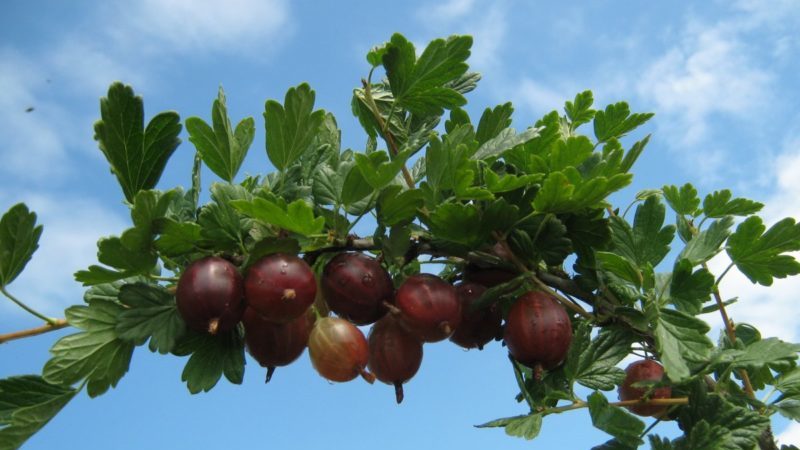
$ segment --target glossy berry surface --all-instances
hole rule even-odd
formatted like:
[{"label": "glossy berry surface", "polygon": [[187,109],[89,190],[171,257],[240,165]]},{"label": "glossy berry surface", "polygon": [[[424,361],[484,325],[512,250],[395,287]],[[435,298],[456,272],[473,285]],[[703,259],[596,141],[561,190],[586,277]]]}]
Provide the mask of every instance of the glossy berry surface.
[{"label": "glossy berry surface", "polygon": [[296,360],[306,348],[314,320],[314,315],[310,310],[301,316],[286,323],[280,324],[268,321],[255,310],[248,307],[241,319],[245,329],[245,341],[247,350],[260,365],[268,369],[266,381],[269,381],[276,367],[285,366]]},{"label": "glossy berry surface", "polygon": [[416,337],[425,342],[435,342],[443,340],[449,337],[460,323],[461,319],[461,306],[454,287],[437,276],[429,274],[416,274],[407,278],[396,292],[395,299],[395,304],[399,311],[403,322]]},{"label": "glossy berry surface", "polygon": [[244,310],[242,277],[235,266],[227,260],[217,257],[204,257],[189,264],[181,275],[176,290],[176,300],[179,313],[189,327],[195,330],[215,334],[233,329],[240,320]]},{"label": "glossy berry surface", "polygon": [[265,319],[278,323],[285,323],[302,315],[314,301],[317,291],[317,287],[313,271],[305,261],[294,255],[278,253],[264,257],[250,267],[245,278],[245,296],[248,306],[260,313]]},{"label": "glossy berry surface", "polygon": [[352,253],[342,253],[334,257],[325,267],[322,274],[320,285],[325,300],[331,310],[341,317],[345,318],[358,325],[365,325],[373,323],[385,314],[387,309],[383,302],[393,302],[394,288],[391,278],[388,273],[375,258],[359,253]]},{"label": "glossy berry surface", "polygon": [[462,320],[449,340],[466,349],[476,348],[480,349],[493,339],[502,337],[502,318],[499,309],[496,304],[480,309],[472,309],[474,305],[488,288],[476,283],[466,282],[455,286],[458,298],[461,303],[462,315]]},{"label": "glossy berry surface", "polygon": [[[667,386],[658,387],[653,389],[646,387],[637,387],[631,386],[635,383],[646,381],[657,382],[662,381],[664,377],[664,369],[658,362],[648,359],[632,362],[626,369],[626,376],[618,391],[620,400],[635,400],[640,399],[649,392],[648,398],[653,399],[671,398],[671,388]],[[657,416],[665,412],[669,406],[659,405],[649,405],[644,404],[628,406],[629,411],[641,416]]]},{"label": "glossy berry surface", "polygon": [[403,399],[403,384],[414,376],[420,367],[423,355],[423,346],[421,342],[407,331],[393,315],[388,315],[375,323],[368,336],[369,354],[369,360],[368,367],[378,380],[395,386],[396,400],[399,405]]},{"label": "glossy berry surface", "polygon": [[331,381],[340,382],[350,381],[360,375],[370,382],[374,381],[374,377],[365,370],[368,363],[369,354],[367,341],[363,334],[355,325],[344,319],[332,317],[326,317],[316,321],[310,335],[308,345],[310,358],[313,366],[321,376]]},{"label": "glossy berry surface", "polygon": [[564,308],[551,296],[542,292],[534,291],[525,294],[518,298],[509,311],[504,334],[504,339],[513,357],[519,362],[531,368],[551,369],[557,367],[566,357],[572,338],[572,328],[570,320]]}]

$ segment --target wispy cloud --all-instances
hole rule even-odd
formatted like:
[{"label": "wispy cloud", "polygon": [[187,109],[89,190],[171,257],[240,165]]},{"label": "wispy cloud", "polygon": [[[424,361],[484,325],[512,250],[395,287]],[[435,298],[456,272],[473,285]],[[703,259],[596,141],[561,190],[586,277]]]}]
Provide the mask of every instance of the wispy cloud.
[{"label": "wispy cloud", "polygon": [[800,445],[800,423],[794,422],[790,422],[788,426],[781,432],[776,436],[776,440],[779,445]]},{"label": "wispy cloud", "polygon": [[454,20],[463,18],[471,13],[475,4],[475,0],[449,0],[442,2],[438,2],[435,4],[429,4],[425,5],[417,11],[417,15],[423,22],[449,22]]}]

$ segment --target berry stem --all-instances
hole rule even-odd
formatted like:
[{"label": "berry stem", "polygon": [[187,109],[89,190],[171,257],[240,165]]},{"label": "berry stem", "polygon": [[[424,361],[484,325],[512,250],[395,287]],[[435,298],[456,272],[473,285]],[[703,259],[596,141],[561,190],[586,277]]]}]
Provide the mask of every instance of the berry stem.
[{"label": "berry stem", "polygon": [[401,404],[404,398],[404,393],[403,389],[402,382],[395,382],[394,385],[396,397],[396,400],[397,404]]},{"label": "berry stem", "polygon": [[265,383],[269,383],[276,369],[276,367],[274,366],[269,366],[267,369],[266,377],[265,379]]}]

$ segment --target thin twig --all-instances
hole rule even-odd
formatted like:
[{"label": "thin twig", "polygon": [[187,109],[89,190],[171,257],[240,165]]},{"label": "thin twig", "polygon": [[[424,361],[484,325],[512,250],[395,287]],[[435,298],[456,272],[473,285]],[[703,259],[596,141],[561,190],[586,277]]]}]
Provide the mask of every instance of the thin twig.
[{"label": "thin twig", "polygon": [[14,340],[38,335],[61,329],[70,325],[65,319],[53,319],[53,321],[42,326],[34,328],[0,335],[0,344],[2,344]]},{"label": "thin twig", "polygon": [[18,299],[6,290],[5,286],[0,286],[0,292],[9,299],[23,309],[31,314],[44,321],[51,325],[55,323],[57,319],[50,318],[28,306],[24,303]]}]

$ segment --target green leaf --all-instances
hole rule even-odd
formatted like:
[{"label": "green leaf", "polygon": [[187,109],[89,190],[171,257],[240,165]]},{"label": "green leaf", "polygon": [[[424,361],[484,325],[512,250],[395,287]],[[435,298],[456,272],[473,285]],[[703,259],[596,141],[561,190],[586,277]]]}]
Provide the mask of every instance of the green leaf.
[{"label": "green leaf", "polygon": [[592,91],[588,90],[576,95],[574,101],[567,101],[564,110],[571,123],[571,127],[573,130],[582,124],[587,123],[594,118],[596,111],[590,108],[593,104],[593,96]]},{"label": "green leaf", "polygon": [[88,269],[77,271],[74,275],[75,280],[79,282],[84,286],[91,286],[100,285],[128,278],[137,274],[130,272],[121,272],[96,265],[91,265]]},{"label": "green leaf", "polygon": [[747,346],[742,352],[735,357],[732,366],[738,368],[743,368],[753,371],[757,371],[766,366],[790,363],[796,360],[800,351],[800,344],[787,343],[775,337],[755,341]]},{"label": "green leaf", "polygon": [[390,161],[388,156],[385,151],[380,151],[367,154],[357,153],[354,156],[356,163],[363,178],[373,189],[378,190],[383,188],[392,182],[400,172],[411,153],[407,151],[396,156]]},{"label": "green leaf", "polygon": [[697,190],[689,183],[687,183],[679,188],[674,185],[665,185],[662,189],[665,199],[669,205],[677,214],[682,215],[695,216],[700,203],[700,200],[697,194]]},{"label": "green leaf", "polygon": [[717,425],[712,426],[703,419],[694,425],[687,437],[680,439],[680,448],[691,450],[715,450],[727,448],[737,448],[733,441],[733,434],[723,426]]},{"label": "green leaf", "polygon": [[127,230],[121,238],[115,236],[98,239],[98,261],[106,265],[125,272],[136,273],[136,274],[148,272],[154,267],[157,261],[157,257],[155,253],[151,251],[144,251],[140,248],[133,249],[126,245],[124,239],[127,233],[136,235],[138,234],[135,228]]},{"label": "green leaf", "polygon": [[208,167],[221,178],[229,182],[233,182],[252,142],[255,134],[255,123],[253,118],[243,119],[234,130],[227,113],[226,100],[223,88],[219,87],[218,97],[214,102],[212,108],[212,120],[213,128],[201,119],[197,117],[191,117],[186,120],[186,128],[189,133],[189,138]]},{"label": "green leaf", "polygon": [[284,106],[273,100],[266,101],[264,115],[266,131],[266,144],[267,154],[271,162],[278,170],[283,171],[296,161],[307,150],[314,140],[325,118],[325,111],[321,110],[313,111],[315,99],[315,94],[308,84],[304,83],[296,87],[290,88],[285,95]]},{"label": "green leaf", "polygon": [[689,241],[681,252],[678,257],[679,260],[684,259],[689,261],[693,266],[701,264],[709,260],[722,250],[722,245],[730,234],[730,229],[733,224],[733,219],[729,216],[712,222],[710,226],[695,236]]},{"label": "green leaf", "polygon": [[512,116],[514,109],[511,103],[509,102],[499,105],[492,109],[486,108],[481,117],[477,128],[475,138],[479,146],[482,145],[491,139],[497,136],[511,125],[512,121]]},{"label": "green leaf", "polygon": [[475,427],[480,428],[486,428],[503,427],[507,435],[523,438],[527,440],[531,440],[538,436],[542,425],[542,414],[531,414],[527,415],[511,417],[494,420]]},{"label": "green leaf", "polygon": [[11,377],[0,380],[0,450],[17,450],[34,434],[42,428],[77,394],[78,390],[62,385],[51,384],[38,376],[29,375]]},{"label": "green leaf", "polygon": [[179,341],[173,353],[179,356],[191,355],[184,368],[181,380],[187,383],[187,387],[192,394],[210,391],[224,374],[231,383],[241,384],[243,380],[245,363],[244,350],[244,341],[238,328],[231,332],[214,335],[190,331]]},{"label": "green leaf", "polygon": [[179,134],[182,128],[178,114],[174,112],[164,112],[152,117],[145,130],[142,98],[135,95],[131,87],[115,81],[109,88],[107,96],[100,100],[101,119],[94,124],[95,138],[118,180],[127,200],[132,203],[137,192],[155,187],[169,158],[180,144]]},{"label": "green leaf", "polygon": [[641,113],[630,114],[630,110],[628,104],[624,102],[608,105],[604,111],[602,110],[597,111],[594,117],[594,129],[595,135],[598,141],[603,142],[613,138],[620,138],[649,120],[654,115],[650,113],[641,114]]},{"label": "green leaf", "polygon": [[369,184],[361,173],[361,169],[357,166],[353,166],[346,175],[342,187],[341,200],[344,205],[353,205],[375,192],[375,189]]},{"label": "green leaf", "polygon": [[119,301],[128,308],[119,314],[116,329],[117,334],[120,339],[133,341],[136,346],[141,345],[149,339],[149,347],[151,351],[166,354],[172,350],[176,341],[186,330],[185,324],[178,312],[174,296],[166,291],[163,287],[142,283],[135,283],[122,286],[119,293]]},{"label": "green leaf", "polygon": [[651,447],[651,450],[675,450],[675,448],[669,440],[670,439],[659,437],[661,436],[653,435],[652,434],[648,436]]},{"label": "green leaf", "polygon": [[216,249],[225,250],[237,250],[247,234],[247,229],[245,220],[230,203],[236,200],[248,200],[252,197],[244,187],[229,184],[213,183],[210,188],[212,201],[202,207],[198,219],[198,223],[201,227],[201,237],[213,243]]},{"label": "green leaf", "polygon": [[659,202],[658,197],[650,197],[637,207],[634,222],[632,227],[620,217],[611,217],[612,240],[614,245],[614,252],[634,262],[641,267],[648,263],[655,267],[666,256],[670,249],[669,245],[674,237],[675,227],[671,225],[663,226],[666,210],[663,204]]},{"label": "green leaf", "polygon": [[796,421],[800,421],[800,400],[796,399],[784,399],[770,406],[776,410],[782,415],[788,419]]},{"label": "green leaf", "polygon": [[563,140],[559,140],[553,145],[549,160],[550,170],[555,171],[560,171],[570,167],[578,167],[593,154],[594,144],[585,136],[573,136]]},{"label": "green leaf", "polygon": [[251,201],[237,200],[231,202],[232,206],[239,211],[248,216],[265,223],[274,225],[282,229],[307,236],[321,232],[326,224],[323,217],[314,217],[313,208],[303,200],[297,200],[285,206],[263,198],[255,198]]},{"label": "green leaf", "polygon": [[656,346],[668,377],[675,382],[679,382],[692,375],[692,368],[707,361],[714,346],[706,335],[711,328],[705,322],[685,313],[669,309],[661,309],[658,313],[654,334]]},{"label": "green leaf", "polygon": [[530,127],[518,134],[513,128],[506,128],[502,130],[495,136],[481,144],[472,156],[475,159],[483,160],[493,158],[498,156],[506,151],[518,146],[526,143],[536,138],[540,135],[541,128]]},{"label": "green leaf", "polygon": [[643,286],[644,279],[641,272],[634,263],[622,256],[608,252],[599,251],[595,253],[596,259],[602,269],[640,288]]},{"label": "green leaf", "polygon": [[636,447],[642,443],[639,437],[644,430],[645,426],[643,422],[620,407],[609,405],[608,400],[600,392],[596,391],[588,397],[589,410],[593,425],[597,428],[615,437],[620,443]]},{"label": "green leaf", "polygon": [[489,168],[484,173],[485,181],[488,191],[494,193],[509,192],[524,187],[530,186],[542,180],[543,176],[542,174],[515,175],[511,174],[507,174],[499,175]]},{"label": "green leaf", "polygon": [[199,224],[192,222],[179,222],[169,219],[165,219],[161,229],[160,236],[155,242],[155,247],[161,253],[168,256],[174,256],[186,254],[192,252],[202,240],[202,228]]},{"label": "green leaf", "polygon": [[[525,259],[533,263],[543,260],[550,265],[560,265],[572,251],[571,241],[566,236],[566,227],[554,214],[538,214],[517,225],[514,231],[523,232],[527,235],[530,241],[530,248],[523,253]],[[513,235],[519,237],[519,232]]]},{"label": "green leaf", "polygon": [[29,211],[25,204],[19,203],[10,208],[0,219],[0,287],[4,287],[11,283],[22,271],[38,247],[38,243],[43,229],[42,225],[36,225],[36,214]]},{"label": "green leaf", "polygon": [[458,79],[467,72],[468,66],[465,61],[469,57],[472,40],[472,36],[452,36],[446,40],[438,39],[431,41],[417,60],[413,44],[397,32],[391,38],[382,59],[393,95],[398,105],[407,109],[415,115],[441,115],[444,108],[450,109],[465,104],[466,100],[460,93],[446,84]]},{"label": "green leaf", "polygon": [[758,202],[742,198],[731,199],[732,193],[726,189],[720,191],[716,191],[706,196],[703,202],[703,211],[706,217],[713,218],[719,218],[730,215],[739,216],[745,216],[753,214],[761,210],[764,205]]},{"label": "green leaf", "polygon": [[417,189],[404,190],[399,186],[388,186],[381,194],[378,199],[377,208],[378,219],[383,224],[390,227],[397,225],[402,225],[410,223],[415,217],[419,208],[423,206],[423,192]]},{"label": "green leaf", "polygon": [[736,231],[728,240],[728,254],[739,270],[753,282],[766,286],[770,286],[775,278],[782,278],[800,273],[800,265],[792,255],[786,253],[800,250],[800,225],[792,218],[786,218],[776,223],[767,232],[760,217],[754,216],[748,218],[737,227]]},{"label": "green leaf", "polygon": [[91,398],[98,396],[115,386],[128,370],[134,346],[131,342],[119,338],[116,329],[119,314],[126,308],[119,304],[100,300],[89,301],[89,306],[72,306],[66,310],[66,317],[69,324],[83,331],[60,338],[50,350],[52,357],[45,365],[43,371],[43,378],[50,383],[70,385],[84,379],[88,379],[87,390]]},{"label": "green leaf", "polygon": [[678,259],[674,267],[670,284],[669,294],[670,302],[674,304],[678,309],[693,315],[700,313],[703,303],[708,300],[712,292],[715,281],[714,276],[707,270],[703,268],[692,273],[692,263],[685,259]]},{"label": "green leaf", "polygon": [[777,380],[774,385],[776,389],[777,389],[787,396],[800,396],[800,368],[796,368],[791,371],[782,374]]},{"label": "green leaf", "polygon": [[689,397],[689,403],[680,409],[679,423],[686,434],[690,436],[698,423],[706,422],[712,427],[718,427],[729,430],[731,434],[730,440],[722,442],[717,448],[724,450],[730,450],[751,449],[755,447],[759,438],[770,422],[769,418],[760,414],[756,411],[730,403],[717,394],[708,394],[700,384],[704,381],[699,381]]},{"label": "green leaf", "polygon": [[615,366],[629,354],[633,340],[628,333],[618,330],[605,330],[597,335],[595,339],[590,341],[591,326],[582,322],[575,330],[572,343],[564,367],[564,371],[567,378],[591,389],[612,390],[623,381],[625,376],[624,371]]},{"label": "green leaf", "polygon": [[481,218],[478,210],[475,205],[467,204],[446,203],[440,206],[430,214],[430,230],[438,238],[463,245],[469,248],[474,248],[479,246],[484,240],[486,236],[482,233]]}]

